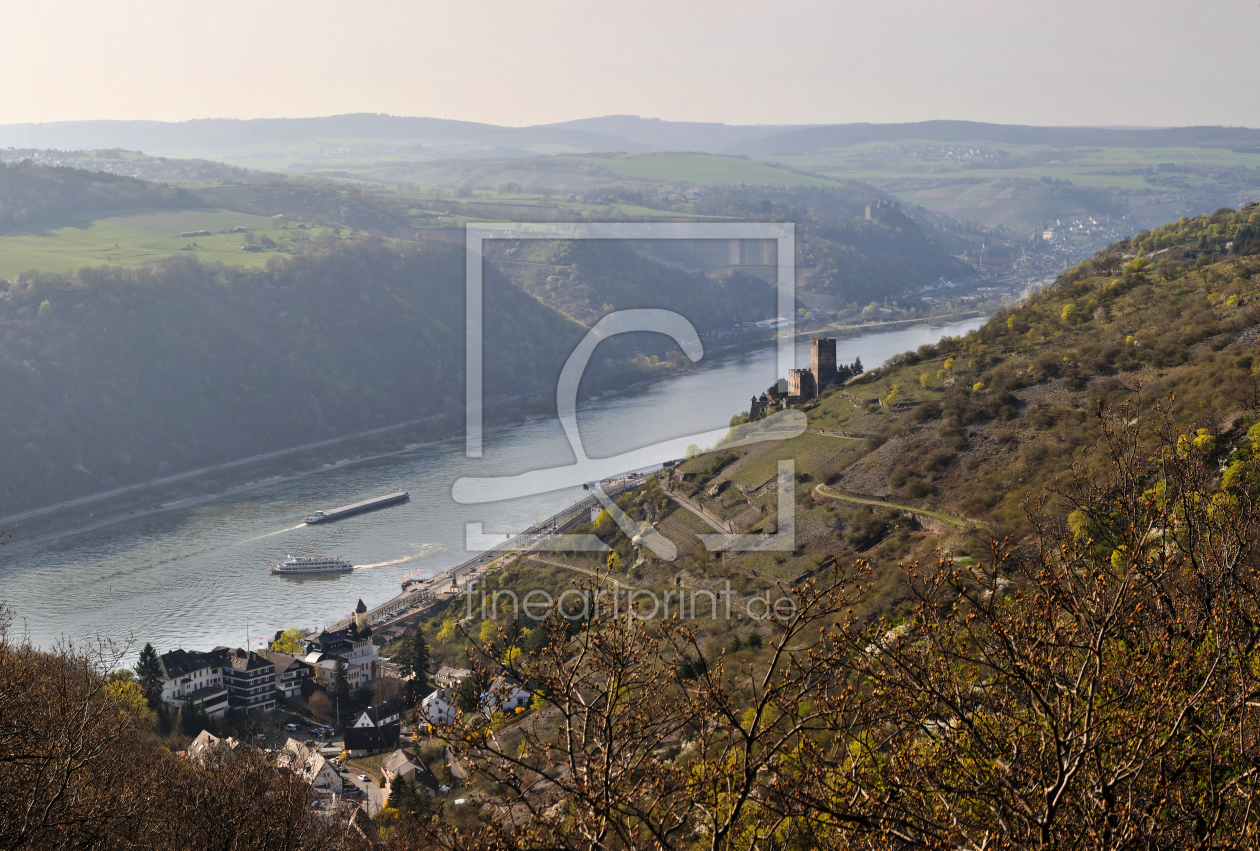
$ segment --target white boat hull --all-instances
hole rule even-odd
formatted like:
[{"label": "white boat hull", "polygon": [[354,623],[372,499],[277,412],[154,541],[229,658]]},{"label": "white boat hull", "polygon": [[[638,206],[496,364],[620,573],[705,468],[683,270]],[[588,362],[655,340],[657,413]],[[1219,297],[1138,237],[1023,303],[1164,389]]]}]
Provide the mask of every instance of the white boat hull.
[{"label": "white boat hull", "polygon": [[275,567],[271,568],[270,573],[276,575],[308,575],[331,574],[350,572],[354,569],[351,565],[343,567],[313,568],[292,568],[288,569]]}]

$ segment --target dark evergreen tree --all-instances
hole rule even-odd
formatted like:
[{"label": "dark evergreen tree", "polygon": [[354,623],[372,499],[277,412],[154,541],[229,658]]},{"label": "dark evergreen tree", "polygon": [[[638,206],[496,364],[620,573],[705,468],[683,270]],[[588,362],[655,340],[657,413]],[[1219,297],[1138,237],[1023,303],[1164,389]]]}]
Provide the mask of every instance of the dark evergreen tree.
[{"label": "dark evergreen tree", "polygon": [[428,814],[431,810],[431,803],[427,792],[419,790],[412,782],[401,779],[396,779],[391,786],[391,792],[387,804],[398,811],[402,819],[407,820]]},{"label": "dark evergreen tree", "polygon": [[391,785],[391,791],[387,802],[389,806],[399,811],[400,814],[407,814],[410,810],[416,794],[411,783],[399,777]]},{"label": "dark evergreen tree", "polygon": [[209,718],[202,707],[193,705],[190,701],[185,701],[179,711],[178,726],[182,733],[193,738],[209,727]]},{"label": "dark evergreen tree", "polygon": [[158,732],[163,736],[169,735],[172,731],[174,727],[175,719],[171,710],[165,703],[159,703],[156,709]]},{"label": "dark evergreen tree", "polygon": [[413,677],[412,684],[412,690],[427,694],[429,671],[429,651],[422,626],[418,626],[412,635],[405,638],[401,647],[394,657],[404,675]]},{"label": "dark evergreen tree", "polygon": [[337,657],[334,664],[333,679],[333,696],[336,702],[337,720],[337,727],[341,725],[341,715],[343,708],[348,710],[350,703],[350,689],[347,674],[347,667],[343,658]]},{"label": "dark evergreen tree", "polygon": [[141,689],[150,707],[156,709],[161,702],[162,672],[157,653],[150,643],[146,643],[141,651],[135,668],[135,672]]}]

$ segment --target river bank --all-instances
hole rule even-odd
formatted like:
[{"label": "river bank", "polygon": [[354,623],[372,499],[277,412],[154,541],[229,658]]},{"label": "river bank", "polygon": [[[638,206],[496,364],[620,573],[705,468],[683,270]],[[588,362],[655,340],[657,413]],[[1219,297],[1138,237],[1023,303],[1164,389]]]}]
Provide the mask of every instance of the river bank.
[{"label": "river bank", "polygon": [[[289,475],[257,475],[214,493],[184,494],[134,508],[131,517],[84,518],[84,526],[0,547],[0,598],[15,609],[18,625],[36,646],[49,647],[64,639],[87,641],[101,637],[152,643],[160,650],[242,644],[242,638],[269,638],[278,629],[315,627],[345,618],[361,598],[370,608],[396,597],[403,575],[433,576],[467,561],[479,550],[479,534],[504,536],[523,530],[587,497],[579,482],[618,476],[628,454],[651,455],[641,466],[683,456],[688,444],[712,445],[727,432],[730,416],[747,408],[749,397],[778,378],[774,349],[726,358],[707,367],[585,400],[579,408],[579,426],[587,459],[577,463],[563,428],[554,417],[535,417],[486,430],[485,458],[467,459],[460,438],[406,444]],[[837,359],[878,363],[897,353],[976,326],[975,321],[950,326],[913,328],[838,339]],[[525,496],[464,505],[451,497],[456,480],[527,475],[533,484]],[[396,490],[408,490],[411,502],[332,523],[307,526],[300,519],[312,509],[345,504]],[[336,576],[303,578],[271,576],[265,567],[288,554],[345,557],[357,570]],[[801,341],[796,357],[807,356],[808,341]],[[92,594],[73,593],[87,583]]]},{"label": "river bank", "polygon": [[[303,476],[347,463],[384,458],[421,446],[439,444],[463,434],[460,414],[450,411],[408,421],[229,461],[42,506],[0,518],[0,530],[23,540],[42,541],[165,510],[175,504],[195,505],[270,481]],[[738,337],[722,342],[708,341],[705,360],[696,365],[686,358],[657,362],[630,362],[592,369],[592,380],[599,389],[588,390],[584,400],[640,391],[656,382],[687,373],[718,368],[724,362],[772,349],[776,339],[772,336]],[[796,342],[825,333],[841,338],[888,333],[907,327],[947,327],[947,320],[979,315],[975,310],[962,314],[846,325],[818,326],[795,333]],[[519,405],[524,396],[488,400],[487,423],[489,427],[514,427],[544,414]]]}]

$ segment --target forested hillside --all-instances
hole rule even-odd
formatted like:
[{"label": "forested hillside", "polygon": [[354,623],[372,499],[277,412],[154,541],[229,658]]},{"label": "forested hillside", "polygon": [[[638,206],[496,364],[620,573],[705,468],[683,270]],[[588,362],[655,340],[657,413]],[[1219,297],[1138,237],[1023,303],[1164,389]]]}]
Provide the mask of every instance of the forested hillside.
[{"label": "forested hillside", "polygon": [[365,192],[352,184],[340,185],[311,181],[291,180],[277,177],[269,180],[258,179],[200,187],[196,192],[209,203],[244,212],[268,216],[280,214],[295,220],[363,230],[379,234],[404,237],[414,235],[415,224],[408,216],[405,203],[390,194]]},{"label": "forested hillside", "polygon": [[737,269],[713,276],[653,257],[637,245],[612,240],[525,241],[494,246],[492,256],[519,287],[582,324],[591,325],[612,309],[657,308],[674,310],[689,318],[700,331],[774,317],[776,309],[775,292],[768,282]]},{"label": "forested hillside", "polygon": [[872,301],[883,301],[905,290],[946,279],[962,280],[975,273],[953,256],[937,236],[949,239],[955,252],[979,248],[980,233],[960,234],[955,221],[918,221],[899,207],[891,207],[871,220],[865,217],[866,206],[875,202],[887,203],[890,198],[867,184],[849,180],[834,186],[801,186],[788,188],[740,186],[710,187],[698,191],[695,198],[671,203],[645,198],[640,193],[625,191],[609,196],[621,201],[659,206],[674,212],[693,213],[746,221],[795,222],[798,242],[798,262],[805,288],[836,296],[843,302],[864,306]]},{"label": "forested hillside", "polygon": [[[181,470],[377,426],[461,409],[463,392],[463,257],[459,247],[443,240],[391,245],[371,236],[352,240],[326,238],[290,259],[254,271],[178,258],[152,268],[87,268],[72,276],[33,275],[0,286],[0,431],[8,449],[0,460],[0,505],[15,510]],[[534,395],[546,390],[583,330],[510,285],[490,268],[486,280],[487,389],[489,395]]]},{"label": "forested hillside", "polygon": [[66,220],[99,212],[158,207],[167,208],[203,206],[204,202],[185,189],[172,189],[133,178],[72,168],[39,166],[28,161],[9,166],[0,162],[0,228],[6,231],[40,223]]}]

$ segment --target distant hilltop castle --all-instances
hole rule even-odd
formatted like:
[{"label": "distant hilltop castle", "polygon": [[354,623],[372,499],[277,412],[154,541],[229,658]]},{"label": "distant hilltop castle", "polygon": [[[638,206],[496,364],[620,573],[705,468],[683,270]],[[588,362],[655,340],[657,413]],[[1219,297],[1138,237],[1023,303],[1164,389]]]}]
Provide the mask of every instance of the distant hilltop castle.
[{"label": "distant hilltop castle", "polygon": [[900,204],[896,202],[877,200],[866,206],[865,211],[865,219],[870,220],[883,218],[891,214],[901,212]]},{"label": "distant hilltop castle", "polygon": [[773,409],[786,407],[804,400],[815,398],[828,387],[842,383],[864,371],[859,357],[852,365],[837,365],[835,338],[827,337],[811,338],[810,369],[790,369],[787,379],[779,381],[758,397],[753,396],[748,417],[753,420],[766,416]]}]

